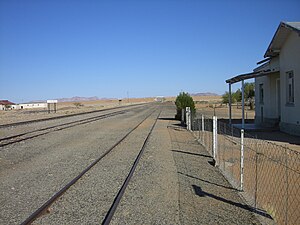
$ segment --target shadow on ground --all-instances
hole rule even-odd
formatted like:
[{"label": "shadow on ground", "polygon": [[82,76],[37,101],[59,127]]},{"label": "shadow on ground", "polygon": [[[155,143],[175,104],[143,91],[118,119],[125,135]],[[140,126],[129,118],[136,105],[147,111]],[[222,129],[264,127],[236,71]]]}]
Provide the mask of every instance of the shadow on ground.
[{"label": "shadow on ground", "polygon": [[272,217],[262,210],[254,208],[244,204],[228,200],[219,196],[203,191],[200,187],[196,185],[192,185],[193,188],[196,195],[197,195],[200,197],[209,197],[223,202],[234,206],[237,207],[250,211],[257,214],[265,217],[269,219],[272,219]]}]

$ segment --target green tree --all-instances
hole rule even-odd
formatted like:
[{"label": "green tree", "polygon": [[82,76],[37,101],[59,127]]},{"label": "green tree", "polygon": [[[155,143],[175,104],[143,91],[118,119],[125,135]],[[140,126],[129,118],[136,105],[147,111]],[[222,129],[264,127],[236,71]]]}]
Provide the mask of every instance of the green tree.
[{"label": "green tree", "polygon": [[[254,107],[254,102],[253,100],[255,96],[255,84],[253,83],[245,83],[244,88],[244,93],[245,101],[248,101],[250,104],[250,109],[253,109]],[[231,103],[240,102],[242,101],[242,92],[239,88],[237,91],[232,93],[231,96]],[[226,104],[229,103],[229,94],[230,93],[226,92],[222,95],[222,102]]]},{"label": "green tree", "polygon": [[[226,104],[229,103],[229,92],[226,91],[222,96],[222,103]],[[234,97],[232,93],[231,98],[231,103],[235,103],[236,99]]]},{"label": "green tree", "polygon": [[229,103],[229,93],[226,91],[222,96],[222,103],[226,104]]},{"label": "green tree", "polygon": [[245,93],[245,100],[249,102],[250,108],[251,110],[254,109],[254,105],[255,89],[255,83],[251,82],[253,83],[245,83],[244,89]]},{"label": "green tree", "polygon": [[[240,102],[241,102],[242,97],[242,93],[240,89],[239,89],[235,92],[231,93],[231,103]],[[226,91],[222,96],[222,102],[226,104],[229,103],[229,92]]]},{"label": "green tree", "polygon": [[191,109],[192,114],[194,114],[196,110],[195,109],[195,105],[193,99],[188,93],[182,92],[177,96],[175,103],[175,104],[177,108],[177,114],[175,115],[175,119],[180,120],[181,120],[182,114],[182,109],[185,109],[186,107],[190,107]]},{"label": "green tree", "polygon": [[254,98],[255,94],[255,84],[253,83],[245,83],[244,87],[245,95],[245,99],[249,100],[250,99]]}]

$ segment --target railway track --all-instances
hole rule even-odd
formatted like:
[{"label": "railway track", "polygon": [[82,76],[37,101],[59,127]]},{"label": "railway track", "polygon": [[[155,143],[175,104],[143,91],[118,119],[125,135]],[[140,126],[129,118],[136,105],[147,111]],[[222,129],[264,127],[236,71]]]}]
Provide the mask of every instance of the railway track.
[{"label": "railway track", "polygon": [[[158,110],[155,109],[140,122],[128,132],[119,140],[105,152],[95,160],[87,167],[67,184],[56,193],[47,201],[42,205],[25,220],[20,225],[26,225],[31,224],[38,218],[45,213],[56,200],[57,200],[71,187],[83,176],[89,171],[107,155],[115,148],[120,144],[132,133],[148,119],[152,115]],[[104,219],[101,223],[105,225],[109,224],[114,214],[123,195],[132,177],[135,170],[144,151],[146,145],[150,137],[160,115],[161,110],[156,117],[154,122],[146,138],[145,139],[141,149],[136,157],[134,162],[123,184],[118,193],[115,197],[111,206],[106,215]]]},{"label": "railway track", "polygon": [[[85,113],[82,113],[76,114],[77,116],[101,112],[105,111],[118,109],[122,108],[126,108],[124,109],[119,111],[111,112],[104,114],[90,117],[82,119],[78,119],[74,121],[59,124],[43,128],[25,132],[14,135],[8,136],[9,137],[0,138],[0,152],[2,147],[23,141],[27,140],[47,134],[52,132],[66,129],[72,127],[97,121],[103,119],[126,113],[130,111],[131,109],[127,106],[125,107],[121,107],[110,109],[99,110]],[[27,124],[48,121],[48,120],[61,119],[61,117],[54,117],[56,118],[51,118],[39,120],[31,120],[26,122],[18,123],[18,125],[22,125]],[[140,108],[142,105],[141,103],[137,108],[135,104],[134,109]],[[73,117],[75,115],[71,115],[66,116],[63,116],[63,118],[69,117]],[[14,124],[10,124],[11,126],[15,126]]]},{"label": "railway track", "polygon": [[123,106],[111,108],[102,109],[100,110],[96,110],[85,112],[78,113],[66,115],[63,115],[54,117],[39,119],[24,121],[12,123],[6,124],[0,124],[0,128],[14,127],[17,126],[23,125],[40,122],[55,120],[60,119],[72,117],[84,115],[107,111],[115,109],[119,109],[130,108],[141,106],[146,104],[148,103],[140,103],[142,104],[138,104],[127,106]]},{"label": "railway track", "polygon": [[[52,126],[47,127],[43,128],[14,135],[2,138],[0,138],[0,148],[8,145],[23,141],[37,137],[47,134],[51,132],[57,131],[84,124],[90,123],[96,121],[107,118],[126,113],[130,111],[130,109],[126,109],[120,111],[107,113],[105,114],[77,120]],[[39,122],[41,121],[36,121]]]}]

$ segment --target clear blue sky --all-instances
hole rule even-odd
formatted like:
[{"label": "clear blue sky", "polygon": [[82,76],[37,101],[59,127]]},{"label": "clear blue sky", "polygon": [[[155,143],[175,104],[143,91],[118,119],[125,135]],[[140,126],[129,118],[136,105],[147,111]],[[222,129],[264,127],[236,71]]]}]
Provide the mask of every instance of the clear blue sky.
[{"label": "clear blue sky", "polygon": [[128,91],[130,97],[138,97],[162,95],[167,96],[175,96],[182,90],[190,93],[203,92],[213,92],[221,94],[227,90],[226,79],[237,74],[253,71],[257,61],[261,60],[278,26],[281,21],[300,21],[300,0],[280,0],[256,1],[238,0],[234,1],[184,0],[180,1],[170,0],[103,1],[89,0],[35,0],[0,0],[0,98],[18,102],[42,99],[53,99],[62,97],[83,96],[113,97],[118,98],[126,97]]}]

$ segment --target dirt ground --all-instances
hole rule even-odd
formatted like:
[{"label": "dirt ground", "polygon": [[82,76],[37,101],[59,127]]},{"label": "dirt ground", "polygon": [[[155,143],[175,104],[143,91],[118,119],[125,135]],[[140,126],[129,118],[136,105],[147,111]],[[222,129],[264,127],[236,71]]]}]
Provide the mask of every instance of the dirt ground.
[{"label": "dirt ground", "polygon": [[[262,140],[268,141],[281,146],[300,152],[300,137],[292,135],[276,130],[269,130],[264,130],[257,131],[246,130],[247,134],[248,133],[252,136]],[[229,119],[229,109],[226,105],[218,103],[214,104],[212,101],[208,103],[196,103],[196,111],[198,115],[202,114],[208,117],[215,115],[220,119]],[[232,119],[237,120],[232,123],[237,123],[241,122],[242,115],[242,111],[241,106],[234,105],[232,108]],[[249,107],[245,107],[245,119],[254,124],[255,110],[250,110]]]},{"label": "dirt ground", "polygon": [[[203,114],[208,116],[212,116],[215,115],[220,119],[228,119],[229,117],[229,108],[227,105],[223,104],[214,104],[200,103],[196,103],[195,107],[196,107],[197,114]],[[232,119],[241,119],[242,117],[242,110],[240,105],[236,106],[235,104],[233,107],[232,105]],[[255,114],[255,110],[250,110],[249,107],[245,107],[245,119],[252,119],[253,121]]]}]

